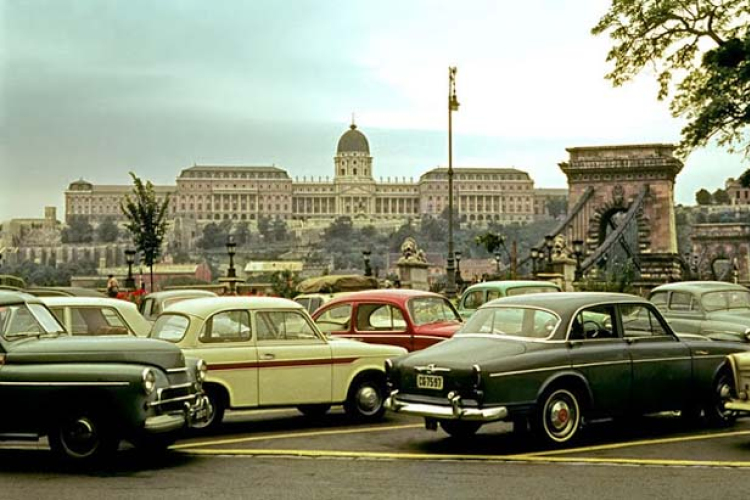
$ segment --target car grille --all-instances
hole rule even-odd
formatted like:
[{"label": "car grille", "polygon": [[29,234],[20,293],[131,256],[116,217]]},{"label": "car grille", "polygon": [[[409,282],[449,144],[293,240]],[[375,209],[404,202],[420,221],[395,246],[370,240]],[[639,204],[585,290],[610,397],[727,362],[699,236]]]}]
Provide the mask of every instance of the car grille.
[{"label": "car grille", "polygon": [[158,407],[162,412],[178,411],[184,409],[185,403],[192,403],[198,394],[195,388],[194,383],[188,375],[187,370],[172,370],[167,373],[170,385],[167,387],[157,389],[157,399],[150,404]]}]

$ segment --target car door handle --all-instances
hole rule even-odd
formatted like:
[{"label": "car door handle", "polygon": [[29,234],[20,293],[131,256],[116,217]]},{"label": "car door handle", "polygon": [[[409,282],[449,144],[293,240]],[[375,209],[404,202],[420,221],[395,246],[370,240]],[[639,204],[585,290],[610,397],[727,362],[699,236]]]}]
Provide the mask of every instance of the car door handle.
[{"label": "car door handle", "polygon": [[275,359],[275,355],[271,353],[265,353],[267,354],[263,354],[262,359],[265,360],[271,360]]}]

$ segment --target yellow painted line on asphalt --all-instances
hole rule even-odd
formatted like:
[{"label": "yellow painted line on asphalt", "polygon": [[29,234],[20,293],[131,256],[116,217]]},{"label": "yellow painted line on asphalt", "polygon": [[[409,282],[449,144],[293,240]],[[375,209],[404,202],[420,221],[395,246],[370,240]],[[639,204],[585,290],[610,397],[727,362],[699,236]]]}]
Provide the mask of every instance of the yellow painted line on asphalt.
[{"label": "yellow painted line on asphalt", "polygon": [[198,449],[182,452],[189,455],[216,456],[222,455],[272,457],[339,458],[438,461],[479,461],[502,462],[535,463],[586,463],[602,465],[621,465],[703,467],[717,467],[750,468],[750,461],[721,461],[622,458],[553,457],[539,456],[522,454],[516,455],[480,455],[446,454],[402,453],[356,451],[278,449],[279,450],[259,449]]},{"label": "yellow painted line on asphalt", "polygon": [[533,456],[543,456],[564,455],[597,451],[603,451],[630,447],[665,444],[670,444],[702,440],[717,439],[742,436],[750,435],[750,431],[735,431],[731,432],[713,433],[667,438],[651,439],[592,446],[539,452],[530,453]]},{"label": "yellow painted line on asphalt", "polygon": [[306,437],[317,437],[322,436],[386,431],[393,430],[398,430],[423,427],[423,424],[409,424],[407,425],[387,426],[360,428],[353,428],[333,430],[304,432],[273,434],[240,438],[222,439],[181,444],[171,446],[170,449],[176,450],[196,448],[206,446],[211,446],[249,442]]}]

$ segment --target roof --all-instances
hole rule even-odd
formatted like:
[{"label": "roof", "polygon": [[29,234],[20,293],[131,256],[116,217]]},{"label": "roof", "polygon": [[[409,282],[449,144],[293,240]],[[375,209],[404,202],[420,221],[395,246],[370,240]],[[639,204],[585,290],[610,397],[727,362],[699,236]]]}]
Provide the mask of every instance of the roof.
[{"label": "roof", "polygon": [[552,282],[540,280],[537,281],[533,280],[499,280],[497,281],[490,281],[477,283],[466,288],[465,293],[476,290],[493,289],[507,290],[511,288],[524,287],[546,287],[560,289],[558,285]]},{"label": "roof", "polygon": [[337,148],[337,153],[341,153],[358,152],[370,155],[369,144],[364,134],[359,131],[354,123],[350,125],[350,129],[343,134],[339,140]]},{"label": "roof", "polygon": [[[453,167],[454,174],[514,174],[526,176],[526,179],[530,179],[528,172],[513,168],[478,167]],[[436,174],[447,174],[449,168],[445,167],[437,167],[426,172],[420,176],[422,180],[433,176]]]},{"label": "roof", "polygon": [[215,293],[207,290],[191,289],[181,289],[177,290],[169,290],[150,293],[144,296],[143,299],[152,298],[150,299],[160,300],[177,297],[214,297],[219,296]]},{"label": "roof", "polygon": [[168,309],[168,313],[180,313],[205,318],[214,313],[221,310],[244,309],[276,309],[305,310],[303,306],[291,300],[282,298],[270,297],[249,297],[245,296],[233,297],[225,297],[216,297],[198,298],[173,304]]},{"label": "roof", "polygon": [[554,309],[558,311],[567,310],[575,310],[588,305],[594,305],[600,303],[630,303],[634,302],[647,303],[649,302],[642,297],[636,295],[620,293],[598,292],[561,292],[559,293],[550,293],[530,294],[500,298],[486,303],[482,308],[488,305],[515,305],[532,306],[550,309]]},{"label": "roof", "polygon": [[416,297],[435,297],[444,298],[442,295],[432,292],[409,289],[379,289],[375,290],[371,290],[352,292],[346,294],[335,298],[325,305],[361,300],[395,301],[400,302]]},{"label": "roof", "polygon": [[348,291],[354,291],[369,290],[378,288],[378,282],[376,278],[357,275],[329,275],[306,279],[297,285],[297,291],[304,293],[310,293],[319,292],[330,293]]},{"label": "roof", "polygon": [[41,299],[38,298],[26,293],[12,291],[0,290],[0,305],[18,304],[23,302],[32,303],[42,303]]},{"label": "roof", "polygon": [[115,308],[122,307],[135,307],[135,304],[131,302],[119,299],[106,297],[82,297],[60,296],[56,296],[52,297],[42,297],[41,299],[48,307],[63,306],[90,306],[94,305],[99,306],[110,306]]},{"label": "roof", "polygon": [[686,281],[682,282],[677,282],[661,285],[651,290],[650,294],[660,291],[672,291],[676,290],[696,294],[703,294],[708,292],[723,291],[748,291],[748,288],[738,284],[719,281]]},{"label": "roof", "polygon": [[25,290],[28,293],[40,297],[76,296],[79,297],[98,297],[103,298],[107,296],[95,289],[80,287],[63,287],[65,286],[55,287],[51,286],[49,287],[32,287]]}]

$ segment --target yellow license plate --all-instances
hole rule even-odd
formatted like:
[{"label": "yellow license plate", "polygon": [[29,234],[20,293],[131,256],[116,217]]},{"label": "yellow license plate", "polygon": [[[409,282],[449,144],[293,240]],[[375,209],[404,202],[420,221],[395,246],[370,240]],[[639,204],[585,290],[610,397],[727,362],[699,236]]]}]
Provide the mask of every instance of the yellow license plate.
[{"label": "yellow license plate", "polygon": [[443,376],[421,375],[417,375],[417,387],[422,389],[426,389],[441,390],[443,387]]}]

